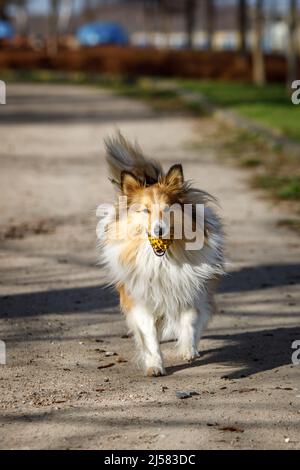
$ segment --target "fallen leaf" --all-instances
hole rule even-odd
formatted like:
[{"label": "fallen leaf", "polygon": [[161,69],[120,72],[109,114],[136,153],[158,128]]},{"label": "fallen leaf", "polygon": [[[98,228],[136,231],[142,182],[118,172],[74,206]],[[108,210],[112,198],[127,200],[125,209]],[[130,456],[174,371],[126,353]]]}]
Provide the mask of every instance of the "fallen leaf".
[{"label": "fallen leaf", "polygon": [[290,387],[282,387],[278,386],[274,388],[276,389],[274,390],[282,390],[289,391],[293,391],[294,389]]},{"label": "fallen leaf", "polygon": [[193,396],[199,395],[199,393],[195,391],[186,391],[188,392],[182,391],[176,391],[176,397],[180,399],[184,399],[189,398]]},{"label": "fallen leaf", "polygon": [[121,356],[119,356],[116,360],[117,363],[127,363],[128,361]]},{"label": "fallen leaf", "polygon": [[109,363],[104,365],[98,366],[97,370],[98,369],[103,369],[112,367],[116,364],[114,363]]},{"label": "fallen leaf", "polygon": [[218,430],[226,432],[230,432],[243,433],[244,431],[243,429],[233,426],[226,426],[224,427],[219,427]]}]

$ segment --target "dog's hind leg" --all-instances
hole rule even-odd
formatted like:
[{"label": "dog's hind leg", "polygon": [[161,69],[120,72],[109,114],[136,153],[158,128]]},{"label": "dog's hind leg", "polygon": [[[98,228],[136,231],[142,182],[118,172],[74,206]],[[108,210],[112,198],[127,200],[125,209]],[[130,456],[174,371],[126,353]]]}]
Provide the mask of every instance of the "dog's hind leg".
[{"label": "dog's hind leg", "polygon": [[154,316],[150,310],[144,305],[134,305],[126,315],[129,326],[133,333],[145,368],[146,375],[151,376],[158,376],[165,375],[165,368],[164,370],[162,355],[160,349],[157,329]]},{"label": "dog's hind leg", "polygon": [[198,344],[200,337],[200,316],[197,310],[193,308],[191,308],[184,311],[180,313],[179,327],[177,345],[179,353],[184,360],[188,361],[192,361],[198,357],[199,357],[198,348]]},{"label": "dog's hind leg", "polygon": [[207,289],[200,294],[198,299],[195,304],[194,308],[187,309],[186,311],[181,312],[179,325],[178,340],[177,342],[180,355],[182,356],[184,360],[191,361],[199,357],[198,346],[204,330],[211,316],[216,312],[217,308],[215,303],[214,294],[218,280],[213,280],[208,283]]}]

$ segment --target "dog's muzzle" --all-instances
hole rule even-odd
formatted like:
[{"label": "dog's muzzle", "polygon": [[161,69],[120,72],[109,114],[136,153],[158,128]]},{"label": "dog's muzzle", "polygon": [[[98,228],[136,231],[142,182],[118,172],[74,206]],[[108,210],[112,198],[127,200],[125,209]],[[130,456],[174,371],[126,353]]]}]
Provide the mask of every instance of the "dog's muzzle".
[{"label": "dog's muzzle", "polygon": [[160,257],[164,256],[165,253],[174,240],[170,239],[164,239],[153,237],[150,235],[148,235],[148,238],[154,252],[156,256]]}]

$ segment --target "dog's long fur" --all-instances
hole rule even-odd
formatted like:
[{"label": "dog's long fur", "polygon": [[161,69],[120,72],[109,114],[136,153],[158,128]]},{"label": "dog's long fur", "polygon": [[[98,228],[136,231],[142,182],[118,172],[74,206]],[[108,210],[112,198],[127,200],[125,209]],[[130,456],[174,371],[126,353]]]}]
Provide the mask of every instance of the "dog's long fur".
[{"label": "dog's long fur", "polygon": [[[197,251],[185,249],[185,240],[175,239],[162,257],[156,256],[147,238],[131,239],[114,237],[117,228],[122,231],[123,223],[122,219],[115,220],[112,213],[107,214],[101,222],[105,230],[105,235],[99,244],[101,260],[106,267],[110,283],[118,289],[120,296],[120,303],[130,328],[134,335],[146,374],[152,376],[165,374],[159,343],[162,339],[176,338],[179,352],[184,359],[190,361],[198,357],[198,343],[209,318],[215,312],[214,294],[219,277],[223,274],[223,235],[221,223],[213,209],[214,198],[205,192],[192,187],[188,182],[183,181],[181,165],[175,165],[165,174],[160,164],[153,160],[146,159],[139,148],[128,143],[119,133],[116,138],[106,139],[107,157],[111,179],[118,189],[120,194],[128,196],[128,204],[136,203],[143,204],[151,210],[155,203],[170,204],[204,204],[204,230],[205,238],[203,248]],[[144,229],[146,225],[145,216],[139,212],[129,215],[129,224],[136,224]]]}]

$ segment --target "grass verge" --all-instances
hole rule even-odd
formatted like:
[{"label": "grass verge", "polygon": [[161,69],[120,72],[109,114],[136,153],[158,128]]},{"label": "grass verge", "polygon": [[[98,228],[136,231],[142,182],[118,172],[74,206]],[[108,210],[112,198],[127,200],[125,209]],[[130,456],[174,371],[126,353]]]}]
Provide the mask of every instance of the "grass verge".
[{"label": "grass verge", "polygon": [[270,84],[260,87],[250,83],[190,80],[180,80],[179,85],[186,90],[203,95],[215,104],[227,109],[232,110],[263,125],[278,131],[281,135],[300,142],[300,106],[292,104],[291,97],[294,90],[288,94],[284,86],[280,84]]}]

